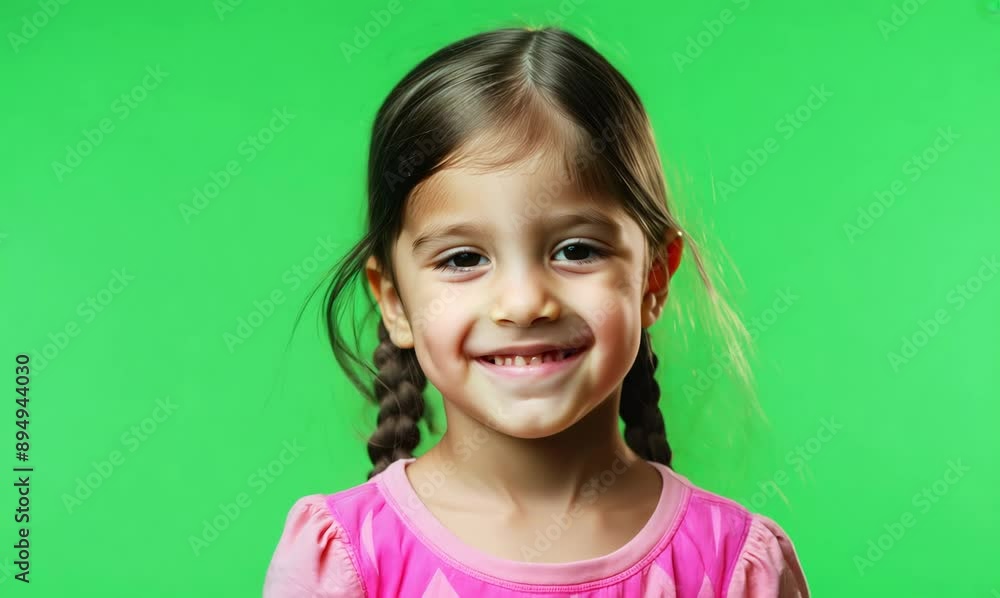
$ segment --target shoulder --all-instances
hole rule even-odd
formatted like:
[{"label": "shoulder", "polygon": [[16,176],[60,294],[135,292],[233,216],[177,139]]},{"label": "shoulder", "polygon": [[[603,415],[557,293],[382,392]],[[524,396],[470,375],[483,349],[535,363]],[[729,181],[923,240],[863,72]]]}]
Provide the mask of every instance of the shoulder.
[{"label": "shoulder", "polygon": [[674,476],[690,491],[679,532],[685,535],[688,541],[698,545],[700,554],[714,554],[725,563],[723,586],[726,597],[761,598],[808,598],[809,592],[804,574],[792,541],[779,524],[764,515],[754,513],[735,501],[696,486],[675,472]]},{"label": "shoulder", "polygon": [[780,526],[768,517],[758,514],[752,514],[745,542],[731,576],[727,596],[754,598],[759,597],[806,598],[810,595],[804,574],[792,541]]},{"label": "shoulder", "polygon": [[302,497],[293,504],[286,517],[284,527],[267,571],[263,594],[264,598],[288,598],[300,596],[322,595],[332,598],[361,596],[365,594],[360,576],[357,571],[349,538],[342,523],[331,508],[333,503],[346,493],[339,493],[331,495],[316,494]]},{"label": "shoulder", "polygon": [[711,492],[694,484],[683,475],[671,470],[666,470],[675,487],[681,489],[673,491],[684,498],[679,499],[680,509],[677,533],[700,548],[699,553],[707,555],[711,554],[721,560],[733,560],[743,546],[752,522],[753,516],[745,507],[733,500]]}]

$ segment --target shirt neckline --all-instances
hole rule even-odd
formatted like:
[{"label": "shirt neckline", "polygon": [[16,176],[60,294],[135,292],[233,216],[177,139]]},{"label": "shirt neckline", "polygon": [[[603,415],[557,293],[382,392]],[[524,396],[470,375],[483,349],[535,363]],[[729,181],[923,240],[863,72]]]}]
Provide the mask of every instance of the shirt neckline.
[{"label": "shirt neckline", "polygon": [[481,551],[465,543],[448,529],[431,513],[412,486],[404,469],[417,458],[412,457],[393,461],[375,480],[392,507],[409,529],[440,557],[460,569],[480,577],[525,584],[562,585],[592,582],[612,577],[625,577],[644,567],[656,557],[671,540],[680,522],[691,491],[683,478],[658,462],[648,461],[661,475],[661,490],[659,499],[653,513],[638,533],[624,545],[611,553],[591,559],[561,563],[540,563],[503,559]]}]

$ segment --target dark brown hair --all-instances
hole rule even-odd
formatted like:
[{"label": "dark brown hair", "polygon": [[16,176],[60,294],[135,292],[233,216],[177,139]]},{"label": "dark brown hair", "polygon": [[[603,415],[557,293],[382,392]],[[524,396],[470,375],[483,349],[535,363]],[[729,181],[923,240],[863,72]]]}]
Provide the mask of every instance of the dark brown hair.
[{"label": "dark brown hair", "polygon": [[[349,345],[339,328],[346,310],[355,308],[351,293],[361,281],[371,314],[376,306],[364,281],[365,264],[372,255],[394,285],[396,279],[391,258],[393,246],[402,229],[405,203],[421,190],[421,183],[445,168],[472,162],[487,169],[513,164],[543,148],[562,149],[572,183],[589,192],[615,197],[643,231],[650,259],[663,256],[664,240],[683,231],[668,207],[666,182],[649,119],[635,90],[605,58],[575,35],[557,28],[506,28],[480,33],[454,43],[432,54],[407,73],[389,94],[375,116],[369,153],[367,229],[362,239],[336,265],[325,300],[324,318],[333,353],[354,386],[378,407],[377,426],[367,443],[372,466],[369,479],[398,459],[411,457],[421,438],[418,423],[425,417],[433,434],[433,420],[423,397],[427,381],[413,350],[394,346],[380,317],[374,367],[360,356],[358,326],[354,316],[354,346]],[[627,445],[641,457],[670,466],[672,454],[659,404],[660,390],[654,374],[658,363],[647,330],[643,329],[637,358],[623,381],[620,410]],[[686,249],[692,254],[706,288],[715,295],[697,248],[685,232]],[[429,319],[411,316],[418,326],[429,324]]]}]

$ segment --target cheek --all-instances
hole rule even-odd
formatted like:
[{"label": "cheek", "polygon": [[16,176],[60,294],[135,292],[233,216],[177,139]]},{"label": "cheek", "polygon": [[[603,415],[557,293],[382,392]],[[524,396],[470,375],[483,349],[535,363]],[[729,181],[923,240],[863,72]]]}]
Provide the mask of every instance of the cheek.
[{"label": "cheek", "polygon": [[599,350],[604,358],[600,361],[605,364],[608,375],[623,376],[631,366],[631,360],[623,360],[621,356],[632,356],[637,353],[641,334],[641,316],[637,289],[629,285],[622,284],[603,294],[602,300],[592,306],[588,323],[593,331]]},{"label": "cheek", "polygon": [[613,301],[609,299],[603,303],[591,321],[595,336],[599,344],[612,355],[621,355],[623,351],[628,351],[633,344],[637,345],[636,339],[639,338],[641,322],[639,311],[623,298],[617,298]]},{"label": "cheek", "polygon": [[449,323],[432,323],[420,336],[418,344],[423,353],[420,357],[427,360],[440,362],[435,367],[440,367],[451,361],[458,350],[458,344],[455,333],[449,327]]},{"label": "cheek", "polygon": [[438,383],[442,382],[463,359],[463,343],[470,319],[462,303],[460,292],[453,287],[434,290],[421,298],[420,306],[411,317],[414,327],[416,353],[428,378]]},{"label": "cheek", "polygon": [[417,285],[422,291],[414,296],[411,309],[408,313],[411,326],[416,336],[430,336],[436,334],[441,327],[447,327],[452,319],[452,315],[459,306],[460,293],[454,286],[440,286],[421,281]]},{"label": "cheek", "polygon": [[[452,391],[451,387],[453,383],[449,382],[455,377],[450,370],[455,367],[450,360],[446,359],[444,355],[450,355],[451,349],[440,336],[426,332],[416,337],[414,347],[418,363],[429,384],[445,393]],[[432,331],[436,329],[432,327],[427,330]]]}]

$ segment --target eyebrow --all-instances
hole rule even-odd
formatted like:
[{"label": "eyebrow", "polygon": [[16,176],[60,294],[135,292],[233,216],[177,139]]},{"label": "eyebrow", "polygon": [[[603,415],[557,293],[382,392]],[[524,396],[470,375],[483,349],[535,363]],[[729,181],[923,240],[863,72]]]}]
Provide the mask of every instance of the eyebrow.
[{"label": "eyebrow", "polygon": [[[423,247],[435,240],[447,237],[462,236],[473,236],[484,233],[488,229],[490,221],[480,220],[478,221],[436,224],[429,227],[412,242],[412,250],[415,254]],[[617,236],[621,230],[621,225],[599,210],[586,208],[579,211],[547,218],[548,226],[553,229],[566,228],[582,225],[589,225],[604,229],[610,236]]]}]

